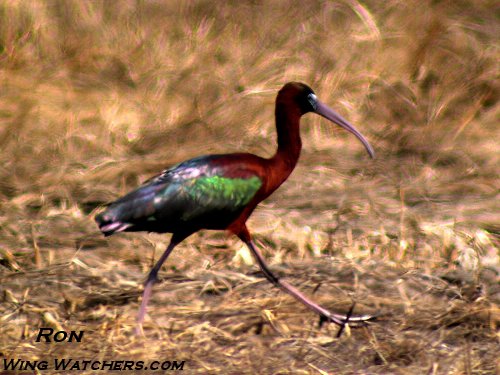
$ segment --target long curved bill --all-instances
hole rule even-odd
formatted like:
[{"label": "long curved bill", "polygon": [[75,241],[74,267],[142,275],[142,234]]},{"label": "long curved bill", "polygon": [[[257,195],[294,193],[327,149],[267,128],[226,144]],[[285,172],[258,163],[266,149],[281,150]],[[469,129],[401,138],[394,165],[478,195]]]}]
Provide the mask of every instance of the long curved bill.
[{"label": "long curved bill", "polygon": [[356,128],[340,115],[323,103],[318,100],[316,103],[316,107],[315,112],[336,124],[342,127],[353,134],[362,142],[371,158],[375,158],[375,153],[373,149],[367,140]]}]

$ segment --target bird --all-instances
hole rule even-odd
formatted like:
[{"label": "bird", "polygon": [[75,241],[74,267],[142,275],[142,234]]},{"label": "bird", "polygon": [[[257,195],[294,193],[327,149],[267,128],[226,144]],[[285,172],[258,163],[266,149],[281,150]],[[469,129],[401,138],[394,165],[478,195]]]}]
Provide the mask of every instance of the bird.
[{"label": "bird", "polygon": [[95,218],[101,232],[106,236],[121,232],[139,232],[172,233],[169,245],[146,277],[137,319],[136,334],[143,334],[143,323],[153,287],[158,278],[158,272],[175,247],[191,235],[201,230],[225,230],[237,236],[248,248],[265,277],[273,284],[294,297],[320,316],[320,325],[324,322],[331,322],[340,326],[339,334],[347,323],[354,327],[364,325],[375,316],[351,316],[354,304],[347,315],[333,313],[310,299],[297,289],[271,271],[253,240],[246,223],[255,208],[285,182],[296,166],[301,152],[300,118],[307,113],[315,113],[355,135],[365,148],[371,158],[375,158],[375,152],[365,137],[351,124],[339,114],[320,101],[313,90],[306,84],[298,82],[288,82],[278,92],[275,104],[275,118],[277,134],[277,151],[270,159],[247,153],[215,154],[198,157],[176,164],[144,182],[141,186],[106,206]]}]

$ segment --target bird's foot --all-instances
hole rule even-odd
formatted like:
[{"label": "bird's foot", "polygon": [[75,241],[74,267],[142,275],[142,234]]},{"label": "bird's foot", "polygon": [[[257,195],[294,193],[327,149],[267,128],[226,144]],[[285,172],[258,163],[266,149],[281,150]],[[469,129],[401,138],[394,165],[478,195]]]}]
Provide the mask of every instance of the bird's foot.
[{"label": "bird's foot", "polygon": [[353,328],[358,328],[366,326],[369,322],[374,320],[378,317],[375,315],[368,315],[352,316],[356,303],[354,302],[346,315],[335,314],[331,314],[328,316],[320,314],[319,327],[320,329],[324,323],[329,322],[336,324],[340,327],[336,337],[340,337],[345,329],[346,326],[348,325]]},{"label": "bird's foot", "polygon": [[142,323],[138,323],[135,328],[135,335],[139,337],[144,336],[144,333]]}]

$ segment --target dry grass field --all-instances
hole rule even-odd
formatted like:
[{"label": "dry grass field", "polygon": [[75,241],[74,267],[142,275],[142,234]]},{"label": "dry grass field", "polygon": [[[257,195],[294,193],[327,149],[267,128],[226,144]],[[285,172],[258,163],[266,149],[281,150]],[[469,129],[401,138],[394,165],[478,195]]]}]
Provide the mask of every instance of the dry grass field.
[{"label": "dry grass field", "polygon": [[[500,4],[493,0],[432,0],[238,1],[137,1],[0,0],[0,362],[1,373],[4,359],[48,360],[50,369],[24,373],[54,373],[50,360],[65,358],[84,360],[184,361],[185,374],[500,374],[500,187],[499,66]],[[267,282],[239,241],[223,232],[201,231],[179,246],[162,269],[147,314],[142,338],[133,333],[145,275],[168,243],[169,235],[138,233],[103,238],[92,218],[100,205],[113,200],[169,165],[201,154],[246,151],[269,157],[275,152],[274,97],[281,86],[292,79],[310,84],[320,99],[349,119],[368,137],[378,156],[372,161],[356,138],[312,114],[302,119],[303,151],[299,164],[289,180],[255,211],[248,224],[272,269],[329,309],[346,312],[355,300],[357,313],[379,313],[379,319],[365,328],[349,330],[338,339],[336,325],[318,326],[318,317]],[[81,343],[36,343],[39,327],[86,332]],[[105,373],[87,369],[80,374]]]}]

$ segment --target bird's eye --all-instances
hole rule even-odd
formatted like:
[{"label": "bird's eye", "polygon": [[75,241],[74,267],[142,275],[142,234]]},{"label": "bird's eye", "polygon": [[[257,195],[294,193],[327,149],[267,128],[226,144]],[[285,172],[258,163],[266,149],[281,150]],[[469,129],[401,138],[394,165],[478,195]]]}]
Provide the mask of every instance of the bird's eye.
[{"label": "bird's eye", "polygon": [[310,93],[307,97],[307,99],[309,103],[313,109],[314,110],[318,109],[317,108],[317,98],[315,94],[314,93]]}]

